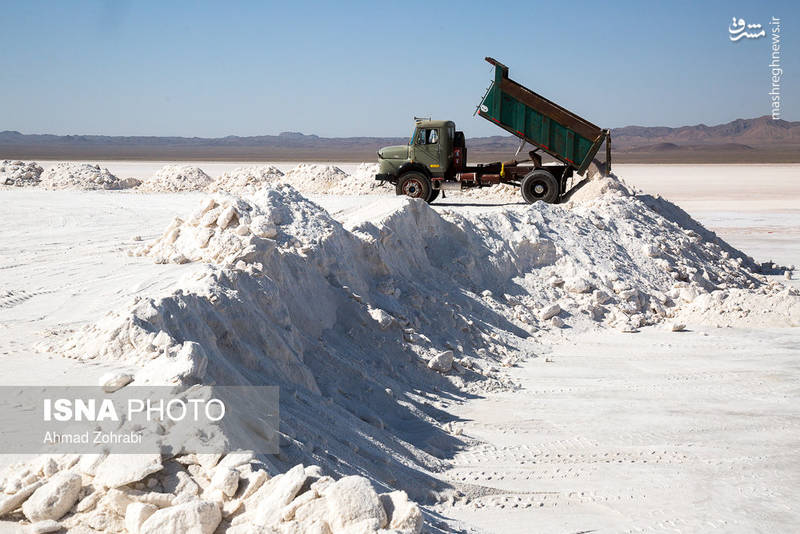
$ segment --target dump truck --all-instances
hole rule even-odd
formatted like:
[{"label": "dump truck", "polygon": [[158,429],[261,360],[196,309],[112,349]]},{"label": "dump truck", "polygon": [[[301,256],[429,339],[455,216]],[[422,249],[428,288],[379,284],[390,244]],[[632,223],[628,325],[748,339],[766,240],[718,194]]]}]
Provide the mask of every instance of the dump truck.
[{"label": "dump truck", "polygon": [[[511,161],[469,165],[467,161],[467,149],[463,132],[457,130],[454,121],[422,119],[415,118],[415,127],[407,145],[384,147],[378,151],[379,170],[374,179],[393,184],[397,194],[432,202],[447,191],[486,187],[499,184],[509,184],[520,188],[523,199],[529,203],[540,201],[555,203],[569,194],[567,183],[575,174],[584,176],[604,142],[606,147],[605,173],[610,172],[611,139],[609,130],[600,128],[509,78],[508,67],[488,56],[486,61],[494,66],[494,78],[477,108],[475,113],[520,139],[520,145]],[[528,159],[516,160],[526,142],[534,148],[528,152]],[[555,163],[543,164],[542,152],[554,158]]]}]

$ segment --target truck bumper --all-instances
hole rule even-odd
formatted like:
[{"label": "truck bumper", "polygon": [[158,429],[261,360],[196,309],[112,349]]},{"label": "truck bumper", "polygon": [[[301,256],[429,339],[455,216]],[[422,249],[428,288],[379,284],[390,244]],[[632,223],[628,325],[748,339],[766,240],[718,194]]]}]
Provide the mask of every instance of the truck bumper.
[{"label": "truck bumper", "polygon": [[380,173],[375,175],[375,180],[382,181],[390,181],[392,177],[392,175],[388,173]]}]

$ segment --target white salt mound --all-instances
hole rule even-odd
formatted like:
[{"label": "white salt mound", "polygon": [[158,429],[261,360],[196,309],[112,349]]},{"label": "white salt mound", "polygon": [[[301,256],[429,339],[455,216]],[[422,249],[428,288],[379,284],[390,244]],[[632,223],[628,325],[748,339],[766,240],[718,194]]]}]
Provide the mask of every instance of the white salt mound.
[{"label": "white salt mound", "polygon": [[[73,358],[116,361],[136,367],[134,382],[188,384],[279,385],[281,392],[281,454],[261,459],[267,472],[283,474],[256,505],[241,504],[242,524],[272,525],[275,521],[300,521],[304,530],[324,521],[329,528],[359,531],[360,526],[394,525],[394,516],[385,503],[383,516],[362,481],[338,485],[362,496],[355,500],[335,493],[329,500],[321,476],[316,492],[295,503],[305,472],[293,465],[312,463],[340,476],[363,473],[389,487],[405,489],[415,499],[425,498],[437,482],[426,473],[439,471],[445,462],[429,451],[450,450],[460,444],[425,413],[409,409],[409,403],[424,405],[441,398],[511,386],[496,367],[530,346],[529,335],[559,328],[553,317],[564,317],[574,329],[616,328],[626,332],[669,321],[695,325],[712,310],[716,321],[745,312],[749,298],[779,303],[780,316],[794,322],[800,301],[796,291],[768,283],[749,259],[697,223],[676,206],[660,198],[633,194],[616,179],[600,181],[567,204],[511,205],[481,212],[437,211],[421,201],[401,197],[351,215],[347,227],[287,184],[267,185],[251,196],[209,195],[190,213],[176,218],[159,238],[135,252],[159,262],[202,262],[208,265],[163,293],[137,299],[48,349]],[[199,459],[189,474],[225,503],[231,488],[230,472],[215,473]],[[213,516],[199,506],[170,513]],[[130,522],[139,521],[148,510],[133,509]],[[236,503],[221,507],[224,525],[226,510],[238,510]],[[23,485],[15,483],[12,493],[23,491]],[[163,457],[164,471],[172,461]]]},{"label": "white salt mound", "polygon": [[347,173],[335,166],[328,165],[301,163],[286,173],[283,178],[282,181],[291,185],[303,193],[316,194],[326,193],[333,194],[349,194],[344,188],[345,180],[349,179]]},{"label": "white salt mound", "polygon": [[[575,191],[569,198],[567,202],[585,202],[602,196],[606,194],[619,194],[626,196],[632,194],[625,185],[615,176],[609,178],[596,174],[592,177],[588,178],[586,183]],[[493,186],[467,189],[456,193],[472,199],[492,202],[513,203],[524,203],[519,187],[503,184]],[[576,176],[567,182],[568,190],[583,180],[581,176]]]},{"label": "white salt mound", "polygon": [[[623,186],[611,182],[603,193],[562,205],[514,205],[483,212],[437,211],[423,202],[400,197],[352,215],[347,227],[287,184],[267,185],[251,196],[211,195],[190,212],[175,219],[160,237],[135,252],[159,262],[202,262],[208,264],[166,293],[136,300],[49,349],[73,358],[110,360],[139,367],[133,382],[276,384],[296,394],[281,397],[281,430],[291,436],[280,459],[269,460],[276,470],[311,461],[341,475],[354,474],[340,466],[358,466],[376,479],[410,491],[427,486],[420,471],[435,471],[442,461],[426,452],[426,447],[442,448],[441,442],[428,444],[408,428],[433,424],[422,416],[409,426],[407,411],[397,399],[417,391],[448,391],[453,395],[510,386],[503,374],[441,372],[429,367],[430,360],[450,350],[456,365],[490,370],[527,344],[529,334],[560,328],[552,319],[556,314],[576,329],[608,327],[628,331],[669,321],[698,324],[679,315],[697,300],[698,313],[705,313],[707,295],[733,294],[735,288],[765,288],[765,298],[778,298],[749,260],[662,199],[624,194]],[[786,307],[797,307],[798,298],[789,294]],[[371,458],[400,457],[389,465]],[[498,334],[498,317],[509,318]],[[325,456],[311,452],[324,445]],[[419,470],[398,468],[413,463]]]},{"label": "white salt mound", "polygon": [[522,197],[519,188],[511,185],[503,184],[493,185],[493,186],[478,188],[472,188],[454,192],[453,193],[447,192],[445,194],[461,195],[466,198],[474,199],[477,201],[485,201],[503,203],[523,203],[524,199]]},{"label": "white salt mound", "polygon": [[208,190],[212,192],[245,193],[252,193],[266,184],[278,182],[285,174],[273,165],[262,165],[260,166],[240,167],[226,172],[215,181],[208,186]]},{"label": "white salt mound", "polygon": [[[432,234],[452,227],[426,204],[397,198],[397,210],[376,223],[396,237],[378,242],[372,234],[381,230],[367,227],[351,232],[287,184],[265,186],[251,197],[211,195],[191,214],[176,219],[159,239],[136,251],[159,262],[205,261],[210,267],[182,281],[174,292],[133,302],[51,350],[78,358],[127,362],[140,367],[132,383],[211,381],[229,384],[279,384],[298,393],[282,397],[281,430],[294,436],[282,450],[284,458],[269,460],[278,472],[308,457],[312,443],[329,451],[314,461],[335,472],[343,466],[358,465],[377,480],[394,480],[391,486],[426,494],[431,482],[423,472],[369,459],[396,456],[418,464],[426,473],[440,468],[443,461],[424,451],[416,428],[432,426],[422,417],[412,425],[403,424],[407,408],[385,390],[403,391],[424,388],[449,388],[447,376],[426,367],[431,357],[451,349],[443,343],[489,349],[500,344],[484,336],[485,326],[469,327],[463,314],[452,311],[470,305],[459,297],[441,297],[441,288],[446,284],[456,296],[463,278],[428,263],[423,277],[401,275],[416,270],[417,255],[426,249],[428,236],[413,229],[419,224],[436,226]],[[417,332],[433,317],[439,325],[438,333],[427,336]],[[481,387],[502,387],[501,378],[480,377]],[[190,359],[194,345],[203,350],[205,367]],[[396,341],[406,336],[414,345],[408,350]],[[429,437],[442,447],[435,431]],[[486,356],[500,361],[506,354]],[[407,246],[405,235],[416,235]],[[331,400],[320,402],[321,393]]]},{"label": "white salt mound", "polygon": [[[505,184],[499,184],[480,188],[472,188],[453,193],[478,201],[485,201],[498,203],[521,204],[525,202],[519,187]],[[569,189],[575,184],[579,182],[582,178],[576,175],[575,177],[567,182],[567,188]]]},{"label": "white salt mound", "polygon": [[0,185],[15,186],[29,186],[38,185],[41,175],[43,171],[42,167],[34,162],[28,162],[4,160],[0,164]]},{"label": "white salt mound", "polygon": [[800,290],[778,283],[772,283],[752,289],[734,288],[699,295],[682,305],[676,316],[684,324],[701,324],[747,328],[794,327],[800,326]]},{"label": "white salt mound", "polygon": [[59,163],[43,172],[41,176],[40,186],[47,189],[65,189],[96,190],[101,189],[112,190],[125,188],[126,184],[122,182],[105,168],[95,165],[80,163],[68,163]]},{"label": "white salt mound", "polygon": [[155,173],[152,177],[143,181],[138,190],[149,192],[173,192],[196,191],[204,189],[214,180],[198,167],[186,165],[165,165]]},{"label": "white salt mound", "polygon": [[597,174],[590,178],[570,196],[568,203],[584,203],[610,195],[627,196],[631,196],[633,193],[621,180],[614,175],[607,177]]},{"label": "white salt mound", "polygon": [[[261,532],[374,532],[382,528],[391,528],[398,534],[419,534],[422,527],[421,510],[401,491],[378,494],[367,479],[360,476],[346,476],[337,481],[323,474],[320,467],[297,465],[285,473],[270,476],[262,463],[250,455],[242,462],[240,454],[232,453],[215,462],[203,462],[200,454],[166,458],[153,469],[140,471],[131,478],[126,464],[130,461],[136,462],[137,455],[108,456],[68,454],[43,456],[7,467],[0,476],[0,518],[18,520],[37,533],[58,530],[97,532],[125,532],[136,534],[230,533]],[[128,481],[110,489],[93,466],[99,463],[121,473],[110,478]],[[214,481],[225,478],[229,491],[219,491]],[[18,488],[9,482],[23,477],[29,486]]]},{"label": "white salt mound", "polygon": [[302,193],[313,194],[360,195],[383,194],[394,194],[394,189],[385,183],[382,187],[375,177],[378,170],[378,163],[360,163],[351,175],[334,166],[302,163],[285,174],[272,165],[241,167],[225,173],[207,187],[207,191],[240,194],[251,194],[267,184],[285,183],[291,185]]},{"label": "white salt mound", "polygon": [[[375,180],[375,176],[378,172],[380,166],[376,163],[361,163],[352,174],[344,178],[341,183],[341,188],[337,194],[351,195],[395,194],[394,188],[391,184],[385,183],[382,186],[379,181]],[[332,193],[337,192],[334,189]]]},{"label": "white salt mound", "polygon": [[335,222],[319,207],[306,199],[290,186],[283,184],[262,188],[253,197],[245,198],[220,194],[210,196],[203,200],[195,211],[186,220],[177,216],[158,240],[135,251],[135,255],[148,255],[154,257],[158,263],[181,263],[196,261],[228,265],[240,260],[247,260],[247,250],[274,246],[294,248],[298,242],[308,246],[322,240],[332,233]]}]

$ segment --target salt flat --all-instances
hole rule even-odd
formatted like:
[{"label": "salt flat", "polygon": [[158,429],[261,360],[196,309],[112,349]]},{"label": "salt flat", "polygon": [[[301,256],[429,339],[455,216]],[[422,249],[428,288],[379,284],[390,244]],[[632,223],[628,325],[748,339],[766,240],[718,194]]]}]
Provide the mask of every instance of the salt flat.
[{"label": "salt flat", "polygon": [[629,183],[649,193],[660,194],[677,203],[694,217],[727,241],[761,261],[772,260],[787,265],[800,265],[800,201],[800,165],[785,164],[735,165],[618,165],[613,168]]},{"label": "salt flat", "polygon": [[524,363],[511,374],[523,385],[520,391],[505,392],[455,407],[452,411],[462,419],[456,426],[481,443],[455,456],[448,479],[476,486],[474,493],[438,510],[490,532],[516,533],[601,532],[792,532],[800,517],[794,497],[800,478],[795,462],[800,440],[800,425],[795,400],[800,381],[797,370],[800,342],[798,329],[738,330],[697,327],[680,334],[653,329],[636,334],[617,333],[566,335],[545,356]]},{"label": "salt flat", "polygon": [[[446,503],[429,506],[431,528],[452,528],[490,532],[639,532],[720,530],[725,532],[790,531],[800,520],[793,496],[800,485],[800,472],[792,461],[800,447],[799,412],[792,399],[799,386],[800,335],[795,328],[719,329],[700,322],[677,334],[655,325],[632,334],[575,327],[557,330],[538,339],[507,372],[518,388],[489,394],[464,402],[435,402],[436,407],[455,420],[449,431],[468,440],[465,449],[447,451],[449,467],[435,476],[457,489]],[[52,342],[120,307],[132,298],[170,290],[181,278],[201,268],[200,264],[154,263],[151,258],[129,256],[127,252],[160,236],[175,215],[191,211],[203,195],[198,193],[167,193],[0,190],[5,208],[0,217],[4,230],[0,240],[0,384],[92,383],[107,369],[120,367],[108,362],[82,362],[39,354],[33,345]],[[619,166],[614,170],[630,184],[669,197],[719,235],[758,260],[773,260],[783,265],[800,264],[799,166],[713,166]],[[316,195],[311,198],[348,226],[379,216],[394,197]],[[435,210],[486,214],[501,207],[452,195]],[[161,163],[105,162],[120,178],[151,174]],[[200,164],[212,176],[241,164]],[[769,189],[752,185],[754,173],[770,183]]]}]

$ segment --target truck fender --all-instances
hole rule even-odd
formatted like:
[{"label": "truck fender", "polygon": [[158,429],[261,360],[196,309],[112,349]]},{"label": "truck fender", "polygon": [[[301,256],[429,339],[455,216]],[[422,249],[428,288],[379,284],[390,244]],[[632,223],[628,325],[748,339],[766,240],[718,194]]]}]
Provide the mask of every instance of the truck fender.
[{"label": "truck fender", "polygon": [[404,164],[398,169],[397,173],[398,179],[403,173],[411,171],[417,171],[425,174],[428,178],[432,178],[429,171],[424,165],[417,163],[413,162],[409,162]]}]

